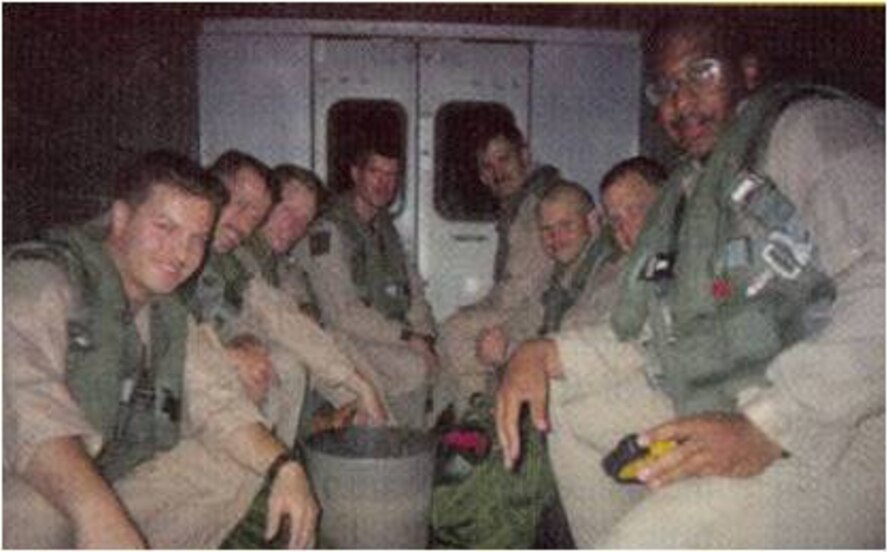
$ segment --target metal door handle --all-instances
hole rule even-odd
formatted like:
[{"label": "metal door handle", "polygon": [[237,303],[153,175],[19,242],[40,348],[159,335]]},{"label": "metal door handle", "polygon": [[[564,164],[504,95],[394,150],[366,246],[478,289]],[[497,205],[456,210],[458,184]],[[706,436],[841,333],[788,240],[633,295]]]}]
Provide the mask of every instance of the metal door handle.
[{"label": "metal door handle", "polygon": [[483,242],[488,240],[488,236],[481,234],[451,234],[453,239],[458,242]]}]

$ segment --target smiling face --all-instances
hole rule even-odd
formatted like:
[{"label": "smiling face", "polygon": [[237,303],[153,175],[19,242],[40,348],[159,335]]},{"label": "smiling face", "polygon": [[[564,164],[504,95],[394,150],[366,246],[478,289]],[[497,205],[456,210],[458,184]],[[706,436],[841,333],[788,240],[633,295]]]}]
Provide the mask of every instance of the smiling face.
[{"label": "smiling face", "polygon": [[[657,121],[668,135],[680,148],[696,158],[702,158],[709,154],[717,141],[720,134],[733,117],[737,96],[735,78],[728,60],[718,59],[713,51],[705,45],[704,41],[685,33],[672,36],[657,55],[655,67],[656,78],[661,82],[673,83],[672,92],[666,95],[657,107]],[[717,72],[710,73],[694,85],[690,76],[696,64],[709,58],[718,62]]]},{"label": "smiling face", "polygon": [[272,204],[272,199],[264,177],[252,167],[244,166],[235,172],[225,183],[227,189],[230,195],[230,199],[221,212],[214,236],[213,249],[219,253],[227,253],[235,248],[258,227],[265,217]]},{"label": "smiling face", "polygon": [[649,208],[656,200],[659,194],[659,189],[651,185],[637,172],[628,172],[614,181],[604,192],[602,196],[602,201],[607,218],[614,232],[614,236],[620,247],[624,252],[628,252],[633,246],[644,225],[646,215]]},{"label": "smiling face", "polygon": [[543,201],[539,204],[537,220],[539,233],[544,250],[549,257],[562,264],[569,264],[579,257],[589,240],[593,239],[598,235],[599,227],[596,211],[584,212],[585,208],[562,198],[547,201]]},{"label": "smiling face", "polygon": [[263,235],[275,253],[282,254],[286,252],[306,234],[309,225],[317,214],[317,196],[310,188],[296,180],[289,180],[284,182],[281,193],[281,201],[274,206],[266,222],[262,228]]},{"label": "smiling face", "polygon": [[387,208],[394,199],[399,185],[399,160],[374,153],[362,163],[351,167],[351,175],[354,185],[355,208],[359,215],[366,221],[372,218],[379,211]]},{"label": "smiling face", "polygon": [[211,233],[215,212],[212,203],[207,199],[196,196],[169,185],[159,183],[152,186],[146,199],[139,204],[134,206],[120,200],[113,203],[110,229],[106,242],[106,247],[118,270],[125,293],[133,306],[140,306],[152,296],[171,293],[195,271],[202,261],[207,241]]},{"label": "smiling face", "polygon": [[529,164],[529,158],[526,148],[512,143],[504,137],[499,136],[490,140],[478,153],[478,167],[480,180],[498,200],[502,200],[518,192],[522,187],[525,181]]}]

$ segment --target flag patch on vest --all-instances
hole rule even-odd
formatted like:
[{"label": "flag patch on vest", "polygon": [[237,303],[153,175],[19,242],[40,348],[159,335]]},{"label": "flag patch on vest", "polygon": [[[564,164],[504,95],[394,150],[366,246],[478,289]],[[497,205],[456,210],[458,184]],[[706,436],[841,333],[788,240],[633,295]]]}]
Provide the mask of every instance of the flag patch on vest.
[{"label": "flag patch on vest", "polygon": [[330,249],[330,232],[325,231],[311,234],[309,244],[311,256],[319,256],[328,253]]}]

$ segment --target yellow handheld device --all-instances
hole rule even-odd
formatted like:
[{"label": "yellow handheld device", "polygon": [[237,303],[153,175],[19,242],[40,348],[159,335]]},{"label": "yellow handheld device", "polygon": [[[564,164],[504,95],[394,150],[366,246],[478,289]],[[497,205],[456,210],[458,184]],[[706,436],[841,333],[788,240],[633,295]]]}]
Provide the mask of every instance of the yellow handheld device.
[{"label": "yellow handheld device", "polygon": [[672,450],[677,444],[673,441],[656,441],[648,447],[643,447],[637,443],[637,434],[630,434],[622,439],[614,450],[609,453],[602,461],[602,466],[606,473],[618,482],[623,484],[640,483],[637,476],[643,468]]}]

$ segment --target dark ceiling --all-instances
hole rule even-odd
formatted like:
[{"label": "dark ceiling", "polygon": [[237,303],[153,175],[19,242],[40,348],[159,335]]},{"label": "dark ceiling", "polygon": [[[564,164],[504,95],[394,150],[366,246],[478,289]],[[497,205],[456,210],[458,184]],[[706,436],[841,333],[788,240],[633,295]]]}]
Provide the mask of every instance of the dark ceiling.
[{"label": "dark ceiling", "polygon": [[198,138],[196,67],[197,40],[201,22],[209,18],[305,18],[548,26],[646,31],[664,15],[719,13],[743,28],[776,77],[800,77],[839,87],[885,107],[885,44],[884,7],[806,6],[728,6],[641,4],[432,4],[428,3],[296,4],[174,3],[160,4],[94,4],[3,3],[3,178],[4,242],[26,238],[49,224],[71,221],[90,213],[119,164],[135,151],[163,146],[196,154]]},{"label": "dark ceiling", "polygon": [[845,88],[884,106],[884,72],[885,31],[883,6],[856,6],[742,5],[550,3],[544,4],[471,3],[445,4],[419,3],[372,3],[350,4],[329,3],[105,4],[7,4],[3,6],[6,50],[25,47],[30,40],[45,40],[48,34],[88,49],[93,39],[134,29],[158,28],[167,33],[195,34],[201,21],[208,18],[254,17],[449,22],[621,29],[645,31],[664,15],[720,13],[743,26],[780,75],[807,77]]},{"label": "dark ceiling", "polygon": [[665,14],[711,12],[737,14],[737,20],[768,20],[796,28],[810,28],[829,20],[834,27],[865,27],[869,29],[883,28],[884,16],[884,8],[877,6],[869,7],[750,5],[662,4],[550,3],[543,4],[475,3],[368,3],[353,4],[333,3],[219,3],[213,4],[191,3],[170,4],[5,4],[4,15],[37,20],[43,25],[58,26],[78,25],[91,27],[95,30],[157,24],[167,25],[209,18],[254,17],[291,17],[296,18],[458,22],[577,27],[597,27],[621,29],[642,29]]}]

